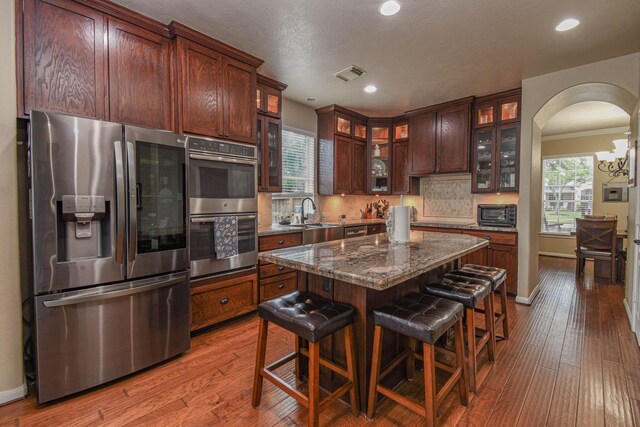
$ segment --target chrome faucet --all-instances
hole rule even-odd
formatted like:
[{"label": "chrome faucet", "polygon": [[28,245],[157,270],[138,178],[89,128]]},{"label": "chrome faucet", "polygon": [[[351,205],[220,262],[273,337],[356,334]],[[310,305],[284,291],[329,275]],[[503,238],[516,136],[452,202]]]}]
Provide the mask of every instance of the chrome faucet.
[{"label": "chrome faucet", "polygon": [[304,203],[308,200],[312,203],[312,207],[313,211],[312,214],[316,212],[317,208],[312,198],[308,197],[307,197],[302,200],[301,205],[301,211],[302,209],[301,216],[301,222],[303,225],[308,218],[308,217],[305,213]]}]

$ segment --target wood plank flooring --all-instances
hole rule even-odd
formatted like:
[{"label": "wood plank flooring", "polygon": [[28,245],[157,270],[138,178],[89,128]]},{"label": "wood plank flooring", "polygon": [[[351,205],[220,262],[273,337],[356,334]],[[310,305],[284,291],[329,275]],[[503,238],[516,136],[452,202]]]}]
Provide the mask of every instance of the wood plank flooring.
[{"label": "wood plank flooring", "polygon": [[[456,391],[450,394],[439,411],[439,422],[446,426],[640,426],[640,351],[629,326],[623,306],[624,286],[594,282],[592,266],[589,262],[585,279],[575,282],[573,261],[541,257],[540,293],[531,307],[510,303],[511,339],[497,342],[497,363],[489,364],[485,350],[480,354],[479,371],[480,388],[468,408],[460,407]],[[193,337],[191,350],[184,356],[94,390],[49,405],[37,405],[34,397],[0,407],[0,426],[56,426],[120,425],[187,426],[223,425],[238,426],[302,426],[307,424],[307,411],[282,392],[265,381],[261,408],[252,409],[250,403],[258,324],[256,316],[251,316],[228,326]],[[338,401],[321,413],[321,425],[344,426],[375,425],[404,426],[423,425],[423,418],[385,399],[378,407],[375,421],[353,416],[345,404]],[[293,336],[277,327],[269,327],[268,362],[284,355],[293,349]],[[421,375],[416,374],[414,381],[401,385],[399,390],[414,399],[422,401]],[[291,365],[286,365],[278,371],[290,383],[295,383]]]}]

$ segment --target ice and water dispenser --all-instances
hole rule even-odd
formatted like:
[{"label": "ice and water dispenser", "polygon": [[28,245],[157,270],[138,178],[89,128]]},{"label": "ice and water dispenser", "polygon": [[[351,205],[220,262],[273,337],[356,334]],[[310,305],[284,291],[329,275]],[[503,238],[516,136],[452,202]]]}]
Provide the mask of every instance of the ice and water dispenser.
[{"label": "ice and water dispenser", "polygon": [[88,196],[64,195],[59,203],[58,220],[59,238],[58,257],[60,261],[71,261],[79,259],[98,258],[110,256],[110,246],[109,201],[106,201],[104,196]]}]

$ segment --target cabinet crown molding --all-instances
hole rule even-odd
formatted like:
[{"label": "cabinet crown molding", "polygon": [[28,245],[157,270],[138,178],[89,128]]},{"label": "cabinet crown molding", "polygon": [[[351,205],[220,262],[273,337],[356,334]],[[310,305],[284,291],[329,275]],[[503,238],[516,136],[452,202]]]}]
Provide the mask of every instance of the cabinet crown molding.
[{"label": "cabinet crown molding", "polygon": [[327,106],[316,109],[316,114],[321,114],[329,112],[337,112],[348,115],[352,117],[360,120],[365,122],[369,120],[369,118],[359,113],[336,104],[332,104]]},{"label": "cabinet crown molding", "polygon": [[265,76],[261,74],[257,74],[257,83],[271,87],[281,91],[283,91],[289,86],[286,84],[278,81],[272,78]]},{"label": "cabinet crown molding", "polygon": [[89,7],[115,18],[146,29],[169,38],[170,36],[169,28],[163,23],[108,0],[74,0],[78,3]]},{"label": "cabinet crown molding", "polygon": [[171,21],[168,27],[170,36],[173,37],[180,36],[209,48],[257,68],[262,65],[265,61],[218,40],[216,40],[202,33],[176,21]]},{"label": "cabinet crown molding", "polygon": [[497,93],[493,93],[488,95],[476,97],[475,102],[478,103],[482,103],[494,101],[505,98],[520,97],[522,92],[522,88],[515,88],[509,90]]},{"label": "cabinet crown molding", "polygon": [[470,96],[454,100],[445,102],[417,109],[407,111],[404,115],[408,117],[413,116],[424,113],[433,112],[447,108],[459,106],[459,105],[472,104],[476,98],[474,96]]}]

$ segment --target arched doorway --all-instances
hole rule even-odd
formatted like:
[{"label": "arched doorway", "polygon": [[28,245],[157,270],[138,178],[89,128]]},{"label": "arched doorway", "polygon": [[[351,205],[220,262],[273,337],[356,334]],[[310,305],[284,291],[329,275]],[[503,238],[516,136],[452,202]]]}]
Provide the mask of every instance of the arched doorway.
[{"label": "arched doorway", "polygon": [[[518,223],[521,229],[519,253],[519,302],[530,303],[535,296],[536,290],[530,284],[538,284],[538,265],[539,233],[541,220],[542,196],[540,189],[542,184],[542,158],[541,154],[542,134],[542,129],[553,116],[565,108],[575,104],[587,101],[599,101],[611,103],[619,107],[632,117],[630,122],[634,123],[634,113],[637,121],[637,109],[638,101],[634,95],[625,89],[614,84],[594,82],[575,85],[562,90],[551,97],[533,114],[530,131],[531,144],[530,149],[530,158],[523,157],[523,161],[532,162],[521,177],[521,181],[525,179],[529,181],[529,191],[526,195],[521,193]],[[635,129],[632,124],[632,139],[638,138],[637,123]],[[522,130],[528,133],[529,129]]]}]

